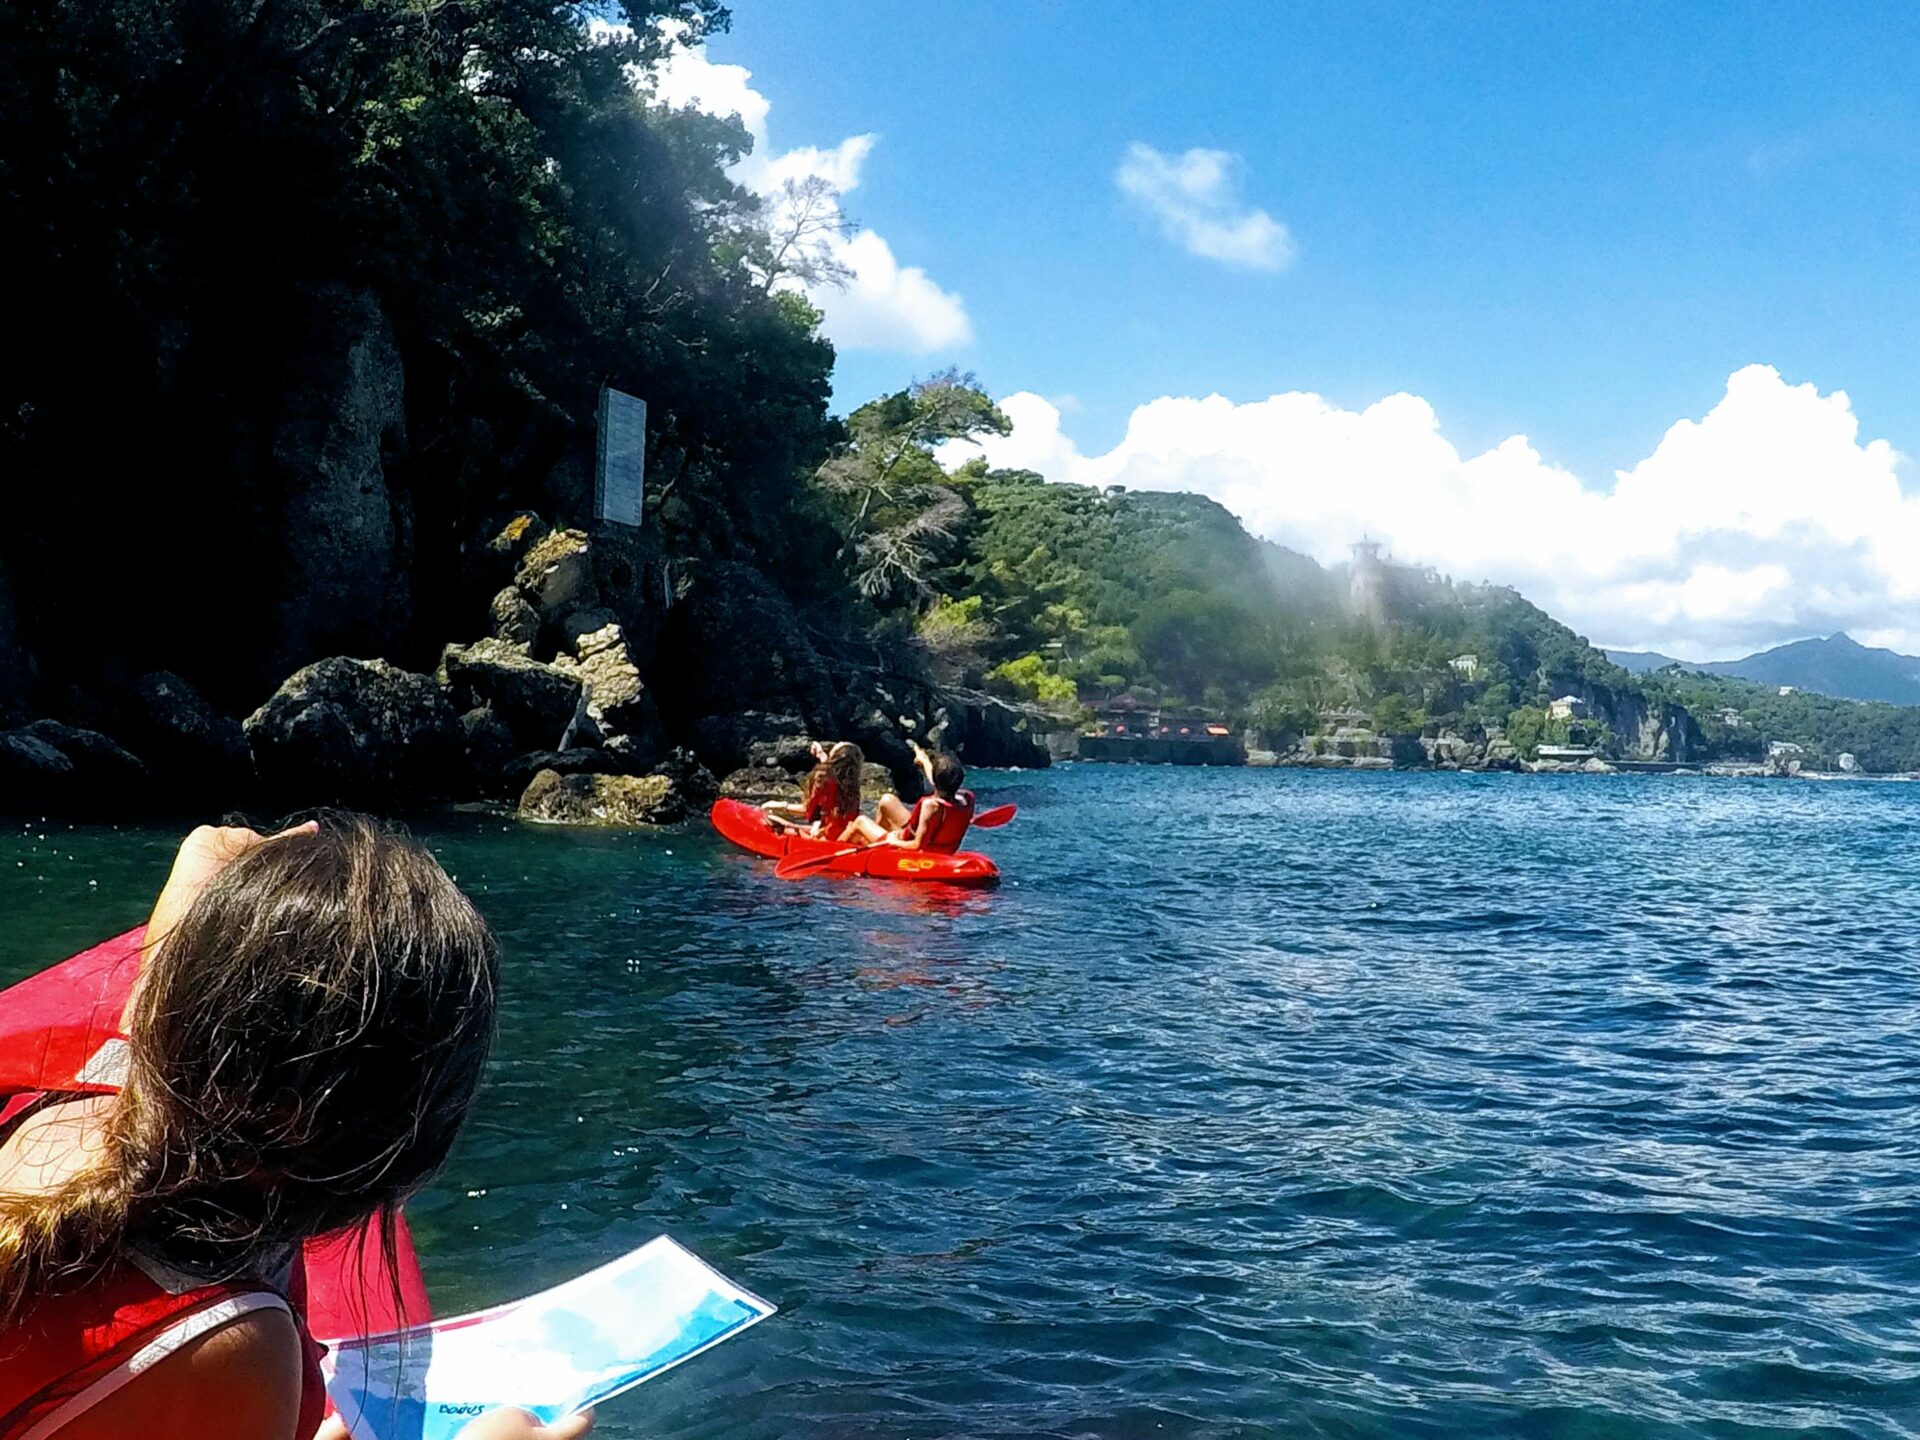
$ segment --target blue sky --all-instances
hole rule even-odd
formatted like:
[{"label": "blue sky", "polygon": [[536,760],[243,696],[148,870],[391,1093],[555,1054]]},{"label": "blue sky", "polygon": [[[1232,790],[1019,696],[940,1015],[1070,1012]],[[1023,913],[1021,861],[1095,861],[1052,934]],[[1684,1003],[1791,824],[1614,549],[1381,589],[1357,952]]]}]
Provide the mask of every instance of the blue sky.
[{"label": "blue sky", "polygon": [[[740,0],[707,59],[745,68],[766,109],[767,155],[872,136],[856,158],[843,208],[964,312],[964,320],[883,349],[843,344],[835,395],[846,406],[951,363],[975,372],[995,395],[1045,397],[1057,414],[1026,408],[1026,442],[995,459],[1057,458],[1060,478],[1150,478],[1216,494],[1276,538],[1326,553],[1338,517],[1291,523],[1288,476],[1391,489],[1395,477],[1302,462],[1268,476],[1257,504],[1225,472],[1254,462],[1193,431],[1146,455],[1114,450],[1143,406],[1216,394],[1238,407],[1301,391],[1370,433],[1369,406],[1403,393],[1429,408],[1399,416],[1413,444],[1427,425],[1469,473],[1433,472],[1466,505],[1488,503],[1471,467],[1522,435],[1538,470],[1578,477],[1576,501],[1613,492],[1615,473],[1654,463],[1677,421],[1724,422],[1687,471],[1676,452],[1644,479],[1638,509],[1611,511],[1615,529],[1659,513],[1657,490],[1698,485],[1677,507],[1701,517],[1740,507],[1744,457],[1797,451],[1803,434],[1760,434],[1774,412],[1804,413],[1812,430],[1801,471],[1755,482],[1779,503],[1661,566],[1629,554],[1587,587],[1609,593],[1583,620],[1602,643],[1657,643],[1703,653],[1832,628],[1920,647],[1920,605],[1891,572],[1919,555],[1877,553],[1873,537],[1841,525],[1815,562],[1788,493],[1851,475],[1835,502],[1894,507],[1874,529],[1904,531],[1918,514],[1907,453],[1920,446],[1920,86],[1920,14],[1887,6],[1440,6],[1219,4],[1192,11],[1124,4],[902,4]],[[1178,225],[1117,180],[1135,144],[1173,168],[1191,151],[1222,152],[1223,179],[1202,198],[1229,220],[1260,214],[1288,239],[1246,263],[1193,252]],[[1407,556],[1539,592],[1555,565],[1436,542],[1387,524],[1381,532]],[[1250,443],[1286,451],[1297,435],[1268,413],[1235,414]],[[1776,389],[1756,381],[1739,428],[1730,376],[1769,366]],[[1554,583],[1544,602],[1579,612],[1580,585]],[[1836,406],[1860,427],[1849,449],[1831,425]],[[1578,503],[1548,511],[1547,524],[1576,520]]]}]

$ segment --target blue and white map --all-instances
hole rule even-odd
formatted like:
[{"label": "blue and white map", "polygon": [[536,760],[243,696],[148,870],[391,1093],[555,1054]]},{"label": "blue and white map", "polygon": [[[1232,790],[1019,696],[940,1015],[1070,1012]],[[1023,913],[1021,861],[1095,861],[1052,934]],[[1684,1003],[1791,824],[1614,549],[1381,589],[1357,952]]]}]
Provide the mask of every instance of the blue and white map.
[{"label": "blue and white map", "polygon": [[330,1398],[356,1440],[450,1440],[478,1415],[502,1406],[517,1406],[549,1423],[642,1383],[774,1313],[774,1307],[738,1287],[668,1237],[662,1236],[613,1262],[540,1294],[503,1306],[385,1336],[331,1342],[324,1368]]}]

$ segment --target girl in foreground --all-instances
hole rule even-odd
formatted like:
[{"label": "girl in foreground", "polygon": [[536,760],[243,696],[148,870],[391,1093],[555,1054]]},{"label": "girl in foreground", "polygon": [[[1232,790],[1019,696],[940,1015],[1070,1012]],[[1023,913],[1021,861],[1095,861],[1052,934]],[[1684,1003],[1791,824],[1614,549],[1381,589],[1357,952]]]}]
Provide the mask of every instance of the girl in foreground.
[{"label": "girl in foreground", "polygon": [[[146,957],[126,1015],[128,1069],[117,1095],[47,1096],[0,1135],[0,1436],[7,1440],[207,1440],[345,1440],[337,1419],[325,1423],[316,1347],[286,1290],[301,1243],[390,1214],[441,1165],[470,1104],[494,1033],[497,946],[485,923],[423,847],[353,817],[264,838],[249,830],[199,828],[183,844],[150,921]],[[467,1426],[462,1440],[573,1440],[592,1427],[589,1414],[543,1428],[521,1411],[499,1411]]]}]

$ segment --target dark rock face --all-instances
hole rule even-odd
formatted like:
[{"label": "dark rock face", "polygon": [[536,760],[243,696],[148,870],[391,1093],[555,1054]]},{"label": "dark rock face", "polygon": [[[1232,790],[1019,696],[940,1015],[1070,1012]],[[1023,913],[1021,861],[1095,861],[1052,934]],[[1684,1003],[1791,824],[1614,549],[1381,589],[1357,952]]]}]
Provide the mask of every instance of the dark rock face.
[{"label": "dark rock face", "polygon": [[446,798],[460,793],[466,770],[466,735],[459,717],[432,678],[404,671],[384,661],[334,657],[303,667],[244,723],[263,787],[276,802],[292,806],[328,803],[364,806],[384,810]]},{"label": "dark rock face", "polygon": [[688,749],[675,747],[652,772],[670,779],[691,808],[702,809],[708,808],[719,795],[719,783]]},{"label": "dark rock face", "polygon": [[755,762],[756,746],[770,746],[783,749],[797,746],[799,754],[810,764],[805,722],[797,715],[752,711],[706,715],[688,726],[689,746],[709,768],[724,774]]},{"label": "dark rock face", "polygon": [[24,714],[26,700],[32,684],[33,668],[20,633],[17,611],[9,578],[4,566],[0,566],[0,724]]},{"label": "dark rock face", "polygon": [[1047,768],[1052,760],[1043,738],[1050,719],[1042,712],[977,692],[956,690],[938,694],[930,744],[952,751],[965,765],[998,768]]},{"label": "dark rock face", "polygon": [[412,514],[406,492],[389,484],[385,466],[405,445],[402,360],[393,330],[372,291],[325,285],[313,293],[303,318],[304,342],[289,367],[290,384],[272,432],[270,469],[259,485],[280,500],[270,534],[274,548],[261,567],[274,597],[274,625],[261,663],[273,675],[348,645],[377,652],[390,651],[404,636],[411,610]]},{"label": "dark rock face", "polygon": [[485,706],[514,737],[521,752],[557,746],[579,706],[581,691],[580,679],[557,667],[534,660],[527,652],[502,640],[486,638],[467,646],[448,645],[443,652],[437,678],[447,689],[453,705],[461,712]]},{"label": "dark rock face", "polygon": [[837,736],[842,730],[840,686],[807,637],[790,603],[761,573],[743,564],[714,562],[690,569],[677,585],[675,599],[663,622],[657,672],[672,679],[668,724],[698,750],[704,762],[719,769],[738,760],[711,745],[709,717],[758,712],[799,717],[799,732]]},{"label": "dark rock face", "polygon": [[111,705],[98,699],[76,698],[68,718],[105,734],[145,763],[153,797],[158,803],[201,811],[243,805],[253,797],[255,782],[253,762],[241,723],[215,710],[187,681],[167,671],[144,673],[115,691]]},{"label": "dark rock face", "polygon": [[521,797],[518,814],[524,819],[546,823],[612,826],[648,826],[674,823],[688,817],[688,803],[669,776],[562,775],[552,770],[543,770],[534,777]]},{"label": "dark rock face", "polygon": [[482,796],[495,799],[517,794],[518,790],[506,778],[509,768],[519,753],[519,745],[512,733],[486,706],[479,706],[462,713],[460,721],[465,740],[467,770]]}]

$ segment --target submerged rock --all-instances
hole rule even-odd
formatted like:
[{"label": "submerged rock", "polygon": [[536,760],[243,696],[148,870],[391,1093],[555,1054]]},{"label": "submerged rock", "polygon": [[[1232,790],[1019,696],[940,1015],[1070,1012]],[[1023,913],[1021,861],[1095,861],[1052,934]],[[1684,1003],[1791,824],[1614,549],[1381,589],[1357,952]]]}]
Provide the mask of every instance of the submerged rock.
[{"label": "submerged rock", "polygon": [[466,735],[460,719],[433,678],[399,669],[385,661],[332,657],[297,670],[243,725],[263,785],[276,801],[292,805],[335,803],[388,809],[457,795],[466,771]]},{"label": "submerged rock", "polygon": [[521,818],[542,823],[613,826],[648,826],[674,823],[688,817],[688,804],[670,777],[663,775],[628,776],[587,774],[563,775],[548,768],[537,773],[522,795],[518,812]]}]

